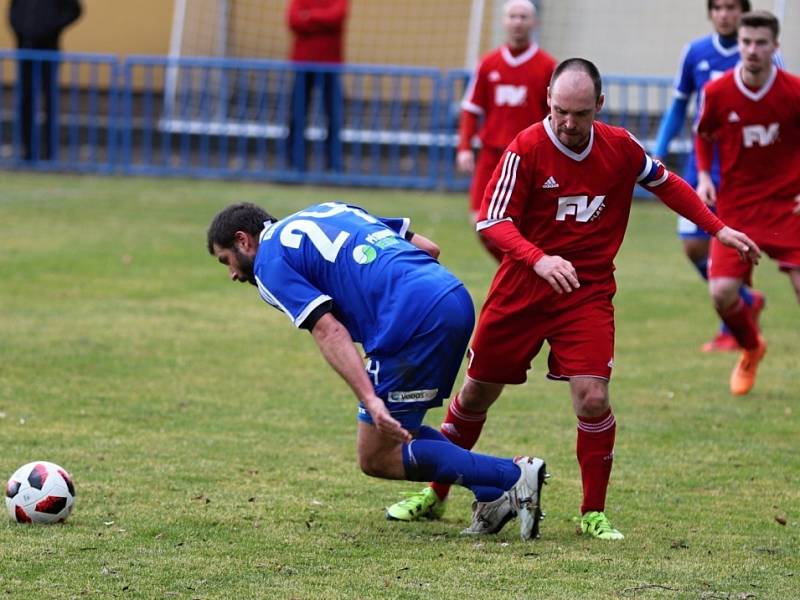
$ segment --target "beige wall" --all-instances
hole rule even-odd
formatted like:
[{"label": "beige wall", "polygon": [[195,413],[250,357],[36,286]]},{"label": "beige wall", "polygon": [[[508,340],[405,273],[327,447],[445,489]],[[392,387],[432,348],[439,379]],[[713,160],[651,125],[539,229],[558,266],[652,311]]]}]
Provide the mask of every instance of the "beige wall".
[{"label": "beige wall", "polygon": [[[585,56],[595,61],[603,73],[662,75],[674,75],[683,45],[691,39],[709,32],[704,0],[540,0],[542,22],[540,44],[557,58]],[[352,62],[428,65],[444,68],[459,67],[464,65],[465,39],[471,0],[352,0],[347,30],[347,59]],[[168,50],[173,8],[173,0],[84,0],[84,16],[63,35],[64,50],[118,54],[166,54]],[[289,42],[285,22],[286,0],[228,0],[232,7],[231,21],[243,24],[228,37],[236,46],[229,53],[285,59]],[[800,0],[788,0],[786,4],[782,49],[788,69],[800,73]],[[0,0],[4,24],[0,29],[0,47],[14,47],[6,17],[10,0]],[[207,30],[214,27],[214,10],[197,10],[208,19],[200,25]],[[491,25],[486,21],[481,50],[486,51],[491,45]],[[503,0],[486,0],[487,20]],[[774,9],[774,0],[752,0],[756,8]],[[189,0],[189,6],[213,5],[215,0]]]},{"label": "beige wall", "polygon": [[[603,73],[646,75],[675,75],[683,46],[692,39],[710,33],[711,29],[706,16],[706,3],[702,0],[673,0],[669,2],[657,2],[653,0],[541,0],[543,24],[541,34],[541,45],[560,59],[580,55],[594,61]],[[800,0],[791,0],[786,3],[786,10],[781,37],[783,55],[789,71],[800,72]],[[771,0],[751,0],[753,8],[773,10],[776,4]]]},{"label": "beige wall", "polygon": [[[172,0],[82,0],[84,10],[80,20],[66,30],[62,39],[62,47],[65,51],[107,53],[122,55],[135,54],[167,54],[172,17]],[[15,47],[7,16],[10,0],[1,0],[3,25],[0,29],[0,47]]]}]

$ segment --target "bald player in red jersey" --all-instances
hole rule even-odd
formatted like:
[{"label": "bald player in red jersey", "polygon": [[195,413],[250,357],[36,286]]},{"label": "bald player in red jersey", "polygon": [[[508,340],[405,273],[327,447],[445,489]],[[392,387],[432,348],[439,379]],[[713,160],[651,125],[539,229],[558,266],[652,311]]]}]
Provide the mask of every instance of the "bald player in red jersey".
[{"label": "bald player in red jersey", "polygon": [[[456,166],[460,172],[473,174],[470,190],[470,213],[474,223],[477,217],[486,186],[505,148],[520,131],[543,118],[547,114],[546,89],[557,61],[529,40],[536,25],[535,8],[529,0],[510,0],[504,4],[504,26],[506,33],[506,43],[483,57],[468,87],[463,101]],[[477,131],[482,145],[476,165],[472,148],[472,139]],[[479,235],[479,238],[486,248],[499,262],[503,254]]]},{"label": "bald player in red jersey", "polygon": [[[546,340],[550,346],[548,378],[568,380],[577,421],[577,456],[583,483],[580,532],[595,539],[616,540],[624,537],[605,517],[605,499],[612,465],[616,426],[608,395],[614,348],[614,323],[612,299],[616,289],[613,262],[626,230],[635,184],[644,185],[669,206],[751,260],[758,260],[759,248],[745,235],[729,228],[705,206],[690,186],[649,157],[636,139],[624,129],[601,124],[593,119],[603,103],[600,74],[592,63],[584,59],[568,59],[555,68],[548,91],[550,116],[520,133],[508,147],[486,190],[477,226],[505,255],[491,286],[473,338],[467,376],[460,391],[450,404],[441,431],[447,438],[468,449],[476,443],[490,407],[506,385],[524,383],[532,361]],[[513,514],[513,507],[502,498],[492,502],[475,502],[472,523],[466,534],[495,533]],[[426,506],[427,514],[440,515],[446,486],[436,483],[431,486],[439,500]]]},{"label": "bald player in red jersey", "polygon": [[[698,193],[710,204],[716,203],[718,213],[725,221],[747,233],[788,275],[800,302],[800,79],[774,66],[772,58],[778,46],[779,23],[775,16],[765,11],[755,11],[741,16],[738,28],[738,41],[742,63],[722,77],[706,86],[697,127]],[[742,303],[731,287],[751,280],[752,265],[738,261],[736,253],[712,240],[709,274],[709,287],[715,308],[744,350],[730,377],[730,391],[736,395],[745,395],[753,388],[757,368],[766,351],[766,344],[759,334],[750,308]],[[718,149],[721,165],[720,190],[715,190],[709,174],[714,143]]]}]

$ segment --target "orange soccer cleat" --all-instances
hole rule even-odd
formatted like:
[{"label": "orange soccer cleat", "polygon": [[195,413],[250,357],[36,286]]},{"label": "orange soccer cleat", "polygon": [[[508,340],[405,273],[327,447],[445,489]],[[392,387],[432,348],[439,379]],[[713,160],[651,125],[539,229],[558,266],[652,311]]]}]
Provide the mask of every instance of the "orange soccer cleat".
[{"label": "orange soccer cleat", "polygon": [[737,395],[746,395],[752,388],[755,382],[756,372],[759,364],[766,353],[767,347],[765,341],[759,336],[758,340],[759,344],[756,348],[743,350],[740,358],[731,375],[730,382],[730,389],[732,394]]}]

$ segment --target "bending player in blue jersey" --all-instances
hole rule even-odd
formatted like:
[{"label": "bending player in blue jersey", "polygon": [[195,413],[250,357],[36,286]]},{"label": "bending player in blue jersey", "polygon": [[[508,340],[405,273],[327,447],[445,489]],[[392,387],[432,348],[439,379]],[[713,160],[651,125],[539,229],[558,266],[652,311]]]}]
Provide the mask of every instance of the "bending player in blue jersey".
[{"label": "bending player in blue jersey", "polygon": [[[464,285],[436,261],[440,249],[431,241],[409,230],[409,220],[377,218],[357,207],[333,202],[314,205],[278,221],[258,206],[246,203],[229,206],[215,217],[208,231],[208,251],[227,267],[232,280],[254,284],[264,302],[284,312],[298,328],[309,330],[328,363],[347,382],[359,400],[357,449],[359,465],[365,474],[380,478],[456,483],[473,490],[477,502],[501,501],[481,533],[497,533],[509,519],[519,515],[522,539],[538,537],[541,490],[546,474],[544,461],[536,457],[500,458],[469,452],[452,443],[437,430],[422,424],[426,411],[449,397],[474,325],[474,307]],[[360,343],[366,354],[366,366],[354,343]]]},{"label": "bending player in blue jersey", "polygon": [[[695,103],[699,104],[700,93],[707,82],[718,77],[736,65],[740,59],[736,35],[738,19],[741,14],[750,11],[750,0],[707,0],[708,15],[714,29],[712,34],[695,40],[685,47],[675,84],[674,99],[660,126],[653,157],[662,160],[666,157],[671,140],[677,136],[684,125],[691,96],[695,93]],[[678,233],[682,240],[684,252],[703,278],[708,280],[707,271],[710,236],[691,221],[678,217]],[[702,346],[704,352],[740,350],[738,344],[729,330],[724,325],[713,339]],[[746,304],[752,307],[756,318],[764,306],[765,298],[761,293],[743,286],[740,290],[740,294]],[[693,149],[688,155],[683,177],[692,187],[697,187],[697,170],[695,157]],[[715,186],[719,187],[720,170],[718,156],[715,152],[712,175]]]}]

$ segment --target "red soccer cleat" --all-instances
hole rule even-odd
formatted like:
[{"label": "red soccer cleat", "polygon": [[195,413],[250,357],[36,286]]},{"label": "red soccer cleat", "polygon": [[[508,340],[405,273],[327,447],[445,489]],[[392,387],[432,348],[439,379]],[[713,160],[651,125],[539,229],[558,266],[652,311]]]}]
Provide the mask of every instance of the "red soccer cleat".
[{"label": "red soccer cleat", "polygon": [[724,331],[720,331],[712,340],[702,345],[701,351],[706,353],[719,352],[732,352],[742,350],[735,338],[730,332]]}]

